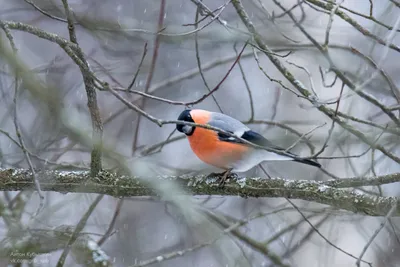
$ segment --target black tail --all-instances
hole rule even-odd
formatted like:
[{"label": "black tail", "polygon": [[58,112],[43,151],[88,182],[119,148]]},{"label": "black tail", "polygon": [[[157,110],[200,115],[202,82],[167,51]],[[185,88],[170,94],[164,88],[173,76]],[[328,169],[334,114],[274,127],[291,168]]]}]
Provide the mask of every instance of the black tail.
[{"label": "black tail", "polygon": [[246,140],[258,145],[268,147],[285,152],[290,155],[291,155],[294,161],[309,165],[320,168],[321,166],[319,163],[309,159],[301,159],[297,158],[298,156],[290,152],[288,152],[284,149],[276,146],[274,145],[268,140],[261,135],[251,130],[244,132],[241,138],[246,139]]},{"label": "black tail", "polygon": [[309,159],[294,159],[294,161],[299,162],[305,164],[306,164],[320,168],[321,167],[321,163],[320,165],[319,163]]}]

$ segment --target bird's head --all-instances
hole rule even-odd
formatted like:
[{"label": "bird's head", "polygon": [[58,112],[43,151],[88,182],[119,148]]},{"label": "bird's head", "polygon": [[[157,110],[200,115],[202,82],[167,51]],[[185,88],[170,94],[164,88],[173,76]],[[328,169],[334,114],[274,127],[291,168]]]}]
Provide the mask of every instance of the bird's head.
[{"label": "bird's head", "polygon": [[[188,136],[192,135],[196,127],[189,125],[187,125],[177,124],[176,127],[177,130],[187,135]],[[187,122],[191,122],[193,123],[195,122],[192,117],[191,112],[191,110],[185,110],[179,115],[178,120]]]}]

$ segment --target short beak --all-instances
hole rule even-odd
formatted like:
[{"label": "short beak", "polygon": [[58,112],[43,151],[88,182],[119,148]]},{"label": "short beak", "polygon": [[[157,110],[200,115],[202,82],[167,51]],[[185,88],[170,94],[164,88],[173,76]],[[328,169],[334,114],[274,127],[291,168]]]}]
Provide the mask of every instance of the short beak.
[{"label": "short beak", "polygon": [[188,134],[192,131],[192,126],[188,125],[181,125],[183,126],[182,129],[183,133]]}]

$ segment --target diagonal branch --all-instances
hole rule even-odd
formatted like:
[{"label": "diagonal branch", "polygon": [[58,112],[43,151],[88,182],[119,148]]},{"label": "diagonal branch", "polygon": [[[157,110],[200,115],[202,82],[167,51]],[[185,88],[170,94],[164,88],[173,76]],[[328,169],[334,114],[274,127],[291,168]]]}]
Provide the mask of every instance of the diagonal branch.
[{"label": "diagonal branch", "polygon": [[102,199],[104,195],[98,195],[91,205],[89,207],[87,211],[78,223],[73,233],[70,237],[61,255],[57,264],[57,267],[62,267],[64,264],[67,256],[72,247],[72,246],[78,238],[81,231],[82,231],[86,224],[90,216],[93,212],[94,210]]}]

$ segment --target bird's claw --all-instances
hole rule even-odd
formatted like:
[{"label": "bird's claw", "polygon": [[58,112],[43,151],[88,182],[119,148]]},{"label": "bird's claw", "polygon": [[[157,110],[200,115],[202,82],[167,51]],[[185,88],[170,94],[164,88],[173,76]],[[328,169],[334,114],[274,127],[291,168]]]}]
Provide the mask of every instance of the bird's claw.
[{"label": "bird's claw", "polygon": [[217,182],[219,179],[219,187],[223,188],[225,184],[228,179],[237,179],[238,177],[239,176],[235,173],[233,173],[229,170],[221,173],[212,173],[207,176],[207,178],[217,178]]}]

